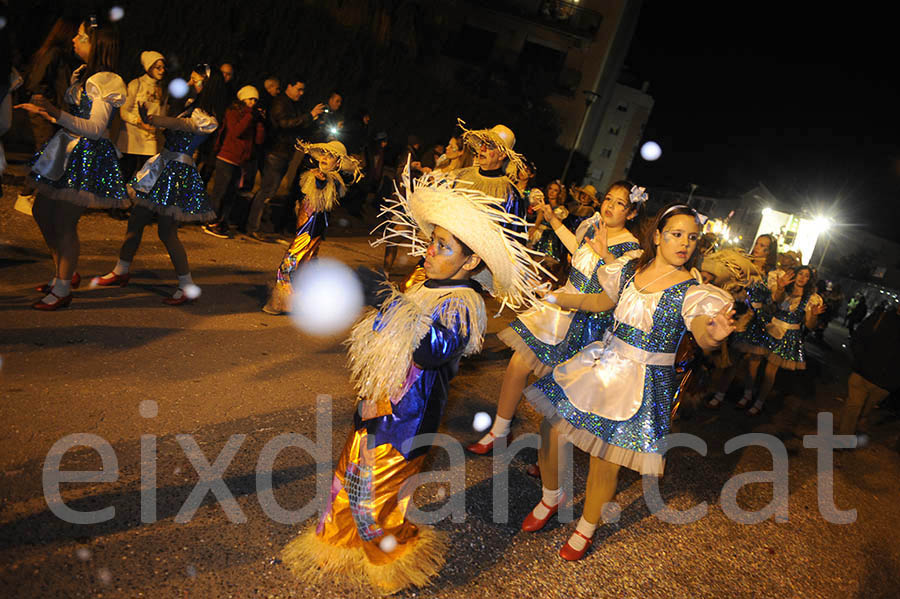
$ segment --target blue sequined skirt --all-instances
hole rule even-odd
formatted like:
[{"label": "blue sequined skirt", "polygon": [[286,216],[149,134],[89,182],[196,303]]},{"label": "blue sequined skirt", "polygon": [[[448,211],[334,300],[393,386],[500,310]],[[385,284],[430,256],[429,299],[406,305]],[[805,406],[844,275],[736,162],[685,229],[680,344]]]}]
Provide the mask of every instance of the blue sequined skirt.
[{"label": "blue sequined skirt", "polygon": [[[68,157],[63,175],[59,180],[53,180],[36,173],[31,174],[38,191],[50,198],[65,201],[89,208],[123,208],[131,204],[127,194],[115,147],[109,139],[103,138],[94,140],[82,136],[75,145]],[[44,152],[44,147],[28,163],[33,166]]]},{"label": "blue sequined skirt", "polygon": [[756,313],[747,326],[746,330],[738,332],[734,332],[731,336],[731,346],[737,351],[744,353],[749,353],[759,355],[767,355],[770,336],[766,333],[764,320],[759,313]]},{"label": "blue sequined skirt", "polygon": [[144,193],[133,189],[134,179],[129,182],[129,189],[135,202],[159,214],[174,217],[177,222],[208,222],[214,220],[216,216],[206,191],[206,186],[196,168],[178,161],[169,161],[149,193]]},{"label": "blue sequined skirt", "polygon": [[776,339],[767,334],[768,341],[767,346],[768,352],[767,361],[776,364],[783,369],[796,370],[801,370],[806,369],[805,349],[801,329],[791,329],[786,331],[782,339]]},{"label": "blue sequined skirt", "polygon": [[554,379],[552,373],[541,378],[525,390],[526,399],[570,442],[592,455],[628,468],[643,474],[662,475],[665,461],[659,452],[661,439],[670,431],[672,405],[677,387],[676,375],[673,367],[647,365],[645,372],[642,404],[636,413],[627,421],[615,421],[581,411],[574,406]]},{"label": "blue sequined skirt", "polygon": [[565,337],[559,344],[550,345],[536,338],[523,322],[517,318],[505,329],[498,333],[498,338],[524,358],[535,375],[540,377],[550,372],[553,367],[571,358],[588,344],[601,340],[605,332],[613,323],[612,311],[601,313],[577,312],[573,317]]},{"label": "blue sequined skirt", "polygon": [[535,243],[533,249],[557,261],[562,261],[564,254],[563,244],[557,235],[551,230],[547,228],[541,235]]}]

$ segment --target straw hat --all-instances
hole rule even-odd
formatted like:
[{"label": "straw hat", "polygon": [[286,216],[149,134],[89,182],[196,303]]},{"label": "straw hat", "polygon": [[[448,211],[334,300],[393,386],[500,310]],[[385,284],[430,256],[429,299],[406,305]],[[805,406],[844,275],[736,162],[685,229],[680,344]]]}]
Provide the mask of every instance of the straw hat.
[{"label": "straw hat", "polygon": [[550,283],[541,285],[541,272],[545,272],[538,262],[542,255],[526,247],[527,235],[510,230],[509,225],[523,225],[523,219],[505,212],[499,200],[476,190],[459,186],[453,187],[453,180],[440,179],[428,174],[411,184],[408,164],[403,173],[404,189],[414,191],[398,192],[388,202],[382,213],[387,216],[381,238],[374,244],[387,243],[410,248],[412,255],[424,255],[435,226],[443,227],[477,254],[490,270],[493,280],[491,294],[501,302],[501,312],[504,305],[516,309],[530,305],[538,299],[536,293]]},{"label": "straw hat", "polygon": [[729,248],[708,254],[703,258],[699,270],[710,273],[713,277],[711,283],[729,292],[733,292],[748,285],[754,279],[758,280],[761,276],[759,269],[753,264],[749,256],[744,252]]},{"label": "straw hat", "polygon": [[513,150],[516,140],[514,133],[510,128],[499,123],[490,129],[474,130],[466,129],[464,120],[458,119],[458,125],[462,132],[463,143],[469,146],[476,155],[482,144],[491,145],[501,150],[513,169],[518,172],[527,169],[525,157]]},{"label": "straw hat", "polygon": [[356,159],[348,155],[344,144],[335,140],[324,143],[309,143],[298,140],[294,147],[300,151],[309,154],[317,160],[326,155],[337,157],[339,170],[353,175],[352,183],[359,181],[363,176],[359,163]]}]

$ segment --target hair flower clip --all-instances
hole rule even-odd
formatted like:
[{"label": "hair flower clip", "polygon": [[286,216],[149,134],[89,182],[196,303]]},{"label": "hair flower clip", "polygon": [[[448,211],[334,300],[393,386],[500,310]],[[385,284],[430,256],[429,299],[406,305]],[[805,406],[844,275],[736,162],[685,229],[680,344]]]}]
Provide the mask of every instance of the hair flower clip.
[{"label": "hair flower clip", "polygon": [[631,189],[629,195],[629,199],[631,203],[645,203],[648,199],[648,195],[646,192],[646,188],[635,185]]},{"label": "hair flower clip", "polygon": [[98,19],[96,15],[92,14],[88,16],[88,20],[90,28],[94,29],[98,28]]}]

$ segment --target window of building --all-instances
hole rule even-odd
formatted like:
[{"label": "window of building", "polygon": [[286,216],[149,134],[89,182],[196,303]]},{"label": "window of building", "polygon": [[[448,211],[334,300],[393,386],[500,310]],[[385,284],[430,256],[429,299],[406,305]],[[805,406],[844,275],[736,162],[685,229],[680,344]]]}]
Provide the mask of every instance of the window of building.
[{"label": "window of building", "polygon": [[601,152],[601,156],[604,158],[610,158],[611,156],[612,151],[610,148],[606,148]]},{"label": "window of building", "polygon": [[628,110],[628,106],[625,104],[618,104],[617,109],[618,111],[623,112],[627,112]]},{"label": "window of building", "polygon": [[609,133],[613,135],[619,135],[620,130],[620,126],[616,125],[614,125],[609,128]]}]

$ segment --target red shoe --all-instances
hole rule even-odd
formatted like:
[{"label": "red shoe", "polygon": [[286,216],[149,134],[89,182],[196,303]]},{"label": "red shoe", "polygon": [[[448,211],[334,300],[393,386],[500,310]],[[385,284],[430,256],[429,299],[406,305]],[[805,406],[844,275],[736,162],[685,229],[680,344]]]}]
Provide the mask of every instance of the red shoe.
[{"label": "red shoe", "polygon": [[193,303],[193,299],[188,298],[188,296],[182,292],[182,296],[178,298],[170,297],[163,299],[163,303],[170,306],[178,306],[187,303]]},{"label": "red shoe", "polygon": [[31,307],[34,309],[44,311],[52,311],[69,306],[72,300],[72,294],[62,297],[57,296],[51,291],[47,293],[57,298],[53,303],[49,304],[39,301],[33,303]]},{"label": "red shoe", "polygon": [[466,447],[466,450],[472,453],[479,455],[483,455],[487,454],[493,450],[494,443],[497,438],[493,433],[489,431],[488,434],[493,438],[490,442],[485,444],[480,442],[472,444]]},{"label": "red shoe", "polygon": [[[76,271],[73,275],[71,282],[71,288],[76,289],[80,286],[81,278],[80,274]],[[51,288],[51,284],[45,284],[35,288],[35,290],[46,295],[50,292]]]},{"label": "red shoe", "polygon": [[577,550],[572,547],[569,544],[568,540],[561,549],[559,553],[560,557],[568,561],[576,561],[582,558],[592,545],[592,539],[585,536],[576,529],[572,535],[577,535],[586,541],[585,545],[581,550]]},{"label": "red shoe", "polygon": [[521,528],[523,531],[534,532],[541,530],[546,525],[550,518],[558,512],[559,507],[566,499],[565,493],[561,494],[559,502],[554,506],[549,506],[541,500],[540,503],[550,511],[545,518],[541,519],[536,518],[533,514],[533,510],[529,513],[523,521]]},{"label": "red shoe", "polygon": [[109,286],[118,286],[123,287],[127,285],[130,279],[130,273],[126,273],[122,275],[118,275],[114,273],[108,273],[113,275],[110,279],[105,275],[94,279],[94,283],[98,286],[104,287]]}]

